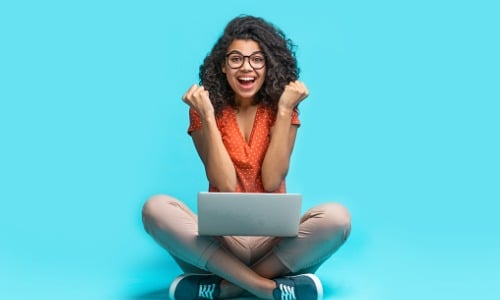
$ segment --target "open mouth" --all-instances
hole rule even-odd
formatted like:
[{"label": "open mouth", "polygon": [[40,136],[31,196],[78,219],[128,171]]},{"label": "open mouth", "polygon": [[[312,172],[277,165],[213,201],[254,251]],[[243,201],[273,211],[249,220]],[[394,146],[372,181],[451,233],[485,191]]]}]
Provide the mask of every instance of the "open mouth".
[{"label": "open mouth", "polygon": [[238,77],[238,82],[242,85],[247,86],[253,84],[255,81],[255,77]]}]

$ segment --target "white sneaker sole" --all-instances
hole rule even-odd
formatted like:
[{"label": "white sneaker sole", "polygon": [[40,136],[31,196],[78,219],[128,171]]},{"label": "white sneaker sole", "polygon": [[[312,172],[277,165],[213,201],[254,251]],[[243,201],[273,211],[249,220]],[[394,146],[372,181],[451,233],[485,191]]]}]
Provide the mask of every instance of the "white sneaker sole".
[{"label": "white sneaker sole", "polygon": [[323,289],[322,284],[318,277],[316,275],[312,274],[300,274],[302,275],[290,276],[286,276],[284,277],[292,278],[302,276],[306,276],[310,278],[314,283],[315,286],[317,290],[318,295],[317,300],[323,300]]}]

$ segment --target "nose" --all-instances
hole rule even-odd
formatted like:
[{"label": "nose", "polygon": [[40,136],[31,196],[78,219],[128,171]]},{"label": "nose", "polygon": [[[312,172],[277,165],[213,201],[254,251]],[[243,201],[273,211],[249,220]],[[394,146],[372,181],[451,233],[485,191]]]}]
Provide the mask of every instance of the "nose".
[{"label": "nose", "polygon": [[243,63],[241,67],[240,68],[244,70],[253,70],[253,68],[250,64],[250,57],[244,57],[243,59]]}]

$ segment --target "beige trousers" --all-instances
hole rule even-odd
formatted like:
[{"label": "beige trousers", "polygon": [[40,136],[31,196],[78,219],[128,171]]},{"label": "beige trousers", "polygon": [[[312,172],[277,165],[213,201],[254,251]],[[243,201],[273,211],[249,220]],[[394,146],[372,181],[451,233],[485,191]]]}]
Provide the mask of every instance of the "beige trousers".
[{"label": "beige trousers", "polygon": [[351,223],[350,215],[346,208],[337,203],[327,203],[311,208],[302,216],[297,237],[278,238],[274,237],[263,237],[231,236],[217,237],[199,236],[197,230],[197,216],[182,202],[174,198],[163,195],[157,195],[147,201],[143,209],[143,223],[146,231],[164,248],[169,252],[184,272],[189,273],[207,273],[206,265],[215,250],[222,247],[250,267],[270,253],[274,253],[278,258],[291,272],[290,274],[313,273],[345,242],[350,233]]}]

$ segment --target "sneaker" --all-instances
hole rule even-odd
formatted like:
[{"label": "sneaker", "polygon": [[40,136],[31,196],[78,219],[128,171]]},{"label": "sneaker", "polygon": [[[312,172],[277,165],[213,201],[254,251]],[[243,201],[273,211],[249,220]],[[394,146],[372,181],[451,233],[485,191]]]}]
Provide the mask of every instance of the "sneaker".
[{"label": "sneaker", "polygon": [[183,274],[175,279],[170,286],[169,291],[169,299],[174,300],[194,300],[211,299],[209,300],[218,299],[220,292],[220,283],[222,279],[212,274]]},{"label": "sneaker", "polygon": [[302,275],[282,277],[280,278],[274,279],[277,285],[276,289],[273,292],[273,296],[275,300],[319,300],[323,299],[323,292],[322,285],[318,277],[313,274],[302,274]]}]

